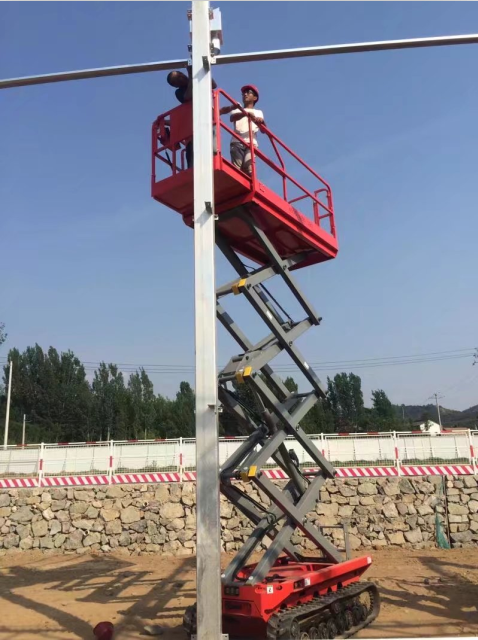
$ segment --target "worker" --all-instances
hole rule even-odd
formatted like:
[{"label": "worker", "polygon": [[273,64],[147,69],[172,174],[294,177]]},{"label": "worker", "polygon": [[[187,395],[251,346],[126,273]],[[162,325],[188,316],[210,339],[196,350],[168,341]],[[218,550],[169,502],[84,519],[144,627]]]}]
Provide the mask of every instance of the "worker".
[{"label": "worker", "polygon": [[256,149],[258,145],[256,134],[261,125],[265,125],[263,111],[254,108],[259,99],[259,90],[253,85],[245,85],[241,89],[243,104],[243,108],[250,116],[246,116],[243,111],[234,105],[223,107],[220,111],[221,114],[231,113],[230,120],[235,126],[235,132],[242,138],[243,143],[233,136],[230,146],[231,159],[234,165],[249,175],[252,175],[252,167],[250,143],[249,130],[249,118],[251,121],[252,143]]},{"label": "worker", "polygon": [[[187,75],[180,71],[171,71],[166,78],[169,85],[176,88],[175,95],[177,100],[182,104],[192,101],[192,87],[191,68],[189,65]],[[186,150],[186,160],[188,168],[193,167],[193,141],[191,140],[185,144]],[[212,78],[212,90],[216,89],[217,85]]]}]

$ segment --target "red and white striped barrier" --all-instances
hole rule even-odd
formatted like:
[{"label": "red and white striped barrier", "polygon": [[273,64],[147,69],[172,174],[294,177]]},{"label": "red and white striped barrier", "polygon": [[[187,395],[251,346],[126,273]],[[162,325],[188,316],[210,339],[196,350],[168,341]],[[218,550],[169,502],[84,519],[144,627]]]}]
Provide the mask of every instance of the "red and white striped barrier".
[{"label": "red and white striped barrier", "polygon": [[6,489],[21,488],[35,488],[39,486],[38,478],[14,478],[10,479],[0,479],[0,488]]},{"label": "red and white striped barrier", "polygon": [[[20,478],[0,479],[0,489],[48,487],[77,487],[126,484],[170,483],[189,482],[196,482],[196,471],[181,472],[122,474],[111,475],[75,476],[43,477],[40,481],[36,478]],[[414,476],[473,475],[475,471],[473,465],[461,465],[419,466],[385,467],[360,467],[336,468],[336,478],[380,478],[406,476]],[[287,475],[280,469],[265,469],[264,474],[270,479],[287,479]],[[307,472],[318,471],[314,468],[302,469]]]},{"label": "red and white striped barrier", "polygon": [[151,473],[129,474],[120,474],[112,476],[112,484],[127,484],[150,483],[174,483],[182,481],[181,474],[174,472],[170,472],[166,473]]},{"label": "red and white striped barrier", "polygon": [[473,475],[475,472],[473,466],[464,464],[465,465],[451,465],[429,466],[402,466],[401,471],[402,475],[407,476],[454,475],[456,476],[461,475]]}]

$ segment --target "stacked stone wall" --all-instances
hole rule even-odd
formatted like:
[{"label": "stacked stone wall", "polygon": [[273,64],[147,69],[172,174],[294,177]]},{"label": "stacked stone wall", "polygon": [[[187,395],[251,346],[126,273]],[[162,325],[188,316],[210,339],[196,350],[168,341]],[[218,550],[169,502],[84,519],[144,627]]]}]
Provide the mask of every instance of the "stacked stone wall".
[{"label": "stacked stone wall", "polygon": [[[86,488],[14,489],[0,491],[0,555],[16,553],[37,549],[50,553],[80,554],[90,552],[106,553],[120,549],[126,554],[194,555],[196,548],[196,500],[194,483],[165,485],[117,485]],[[390,545],[408,548],[424,548],[436,546],[436,517],[448,531],[453,547],[478,545],[478,482],[473,476],[451,477],[430,476],[421,478],[336,479],[325,483],[315,510],[308,515],[308,520],[323,527],[323,531],[339,547],[344,545],[342,529],[326,529],[341,524],[346,523],[352,550],[371,549]],[[230,552],[239,548],[252,532],[252,524],[227,501],[221,497],[222,542],[224,550]],[[243,487],[254,499],[266,504],[271,502],[250,483]],[[297,532],[291,541],[309,551],[314,546]]]}]

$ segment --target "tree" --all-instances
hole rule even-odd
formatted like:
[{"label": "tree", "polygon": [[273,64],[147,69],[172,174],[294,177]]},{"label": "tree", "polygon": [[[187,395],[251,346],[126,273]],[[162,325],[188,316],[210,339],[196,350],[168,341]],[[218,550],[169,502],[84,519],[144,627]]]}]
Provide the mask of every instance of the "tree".
[{"label": "tree", "polygon": [[298,386],[294,379],[292,377],[288,376],[284,381],[284,386],[292,393],[297,393],[298,391]]},{"label": "tree", "polygon": [[0,323],[0,346],[4,343],[8,335],[8,334],[5,333],[5,324],[1,322]]},{"label": "tree", "polygon": [[432,419],[431,414],[429,411],[424,411],[421,415],[420,421],[423,423],[426,423]]},{"label": "tree", "polygon": [[310,411],[305,416],[300,423],[305,432],[310,434],[323,433],[333,433],[335,430],[334,416],[328,404],[327,400],[319,399]]},{"label": "tree", "polygon": [[155,399],[153,385],[144,369],[142,367],[139,372],[130,375],[128,386],[127,403],[128,413],[129,431],[134,439],[148,438],[152,436],[153,426],[155,422]]},{"label": "tree", "polygon": [[101,440],[106,439],[127,439],[128,431],[126,424],[126,390],[123,375],[114,364],[108,364],[101,362],[99,368],[94,373],[94,378],[91,386],[93,398],[95,426]]},{"label": "tree", "polygon": [[170,436],[168,433],[167,437],[195,437],[195,395],[193,390],[188,382],[182,381],[180,384],[180,389],[176,395],[176,399],[172,405],[171,425],[174,431]]},{"label": "tree", "polygon": [[380,389],[372,391],[373,410],[372,408],[372,418],[378,431],[386,430],[391,431],[395,429],[396,425],[396,413],[392,404],[384,390]]},{"label": "tree", "polygon": [[365,416],[363,394],[361,388],[361,381],[360,377],[352,373],[341,373],[335,375],[333,380],[327,378],[328,386],[328,400],[329,406],[333,414],[336,430],[356,429],[361,427]]},{"label": "tree", "polygon": [[[25,412],[33,423],[41,425],[46,441],[49,434],[49,440],[79,440],[86,439],[91,423],[91,394],[83,365],[71,351],[64,352],[60,354],[51,346],[46,354],[37,343],[34,347],[28,347],[22,354],[16,348],[9,351],[8,359],[12,361],[15,374],[12,389],[12,419],[19,421]],[[4,366],[4,381],[7,382],[8,367]]]},{"label": "tree", "polygon": [[175,402],[159,394],[155,399],[155,414],[154,433],[156,437],[164,438],[173,437],[171,434],[176,433],[176,426],[174,422],[173,417]]}]

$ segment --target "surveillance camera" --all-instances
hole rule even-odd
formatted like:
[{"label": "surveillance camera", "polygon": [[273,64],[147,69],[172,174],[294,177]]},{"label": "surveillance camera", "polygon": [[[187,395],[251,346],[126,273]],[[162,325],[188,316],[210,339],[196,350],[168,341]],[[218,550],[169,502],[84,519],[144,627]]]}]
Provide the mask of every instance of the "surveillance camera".
[{"label": "surveillance camera", "polygon": [[216,56],[220,54],[221,40],[219,37],[212,36],[211,43],[211,52],[213,56]]}]

